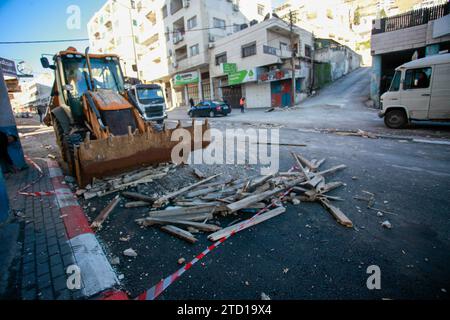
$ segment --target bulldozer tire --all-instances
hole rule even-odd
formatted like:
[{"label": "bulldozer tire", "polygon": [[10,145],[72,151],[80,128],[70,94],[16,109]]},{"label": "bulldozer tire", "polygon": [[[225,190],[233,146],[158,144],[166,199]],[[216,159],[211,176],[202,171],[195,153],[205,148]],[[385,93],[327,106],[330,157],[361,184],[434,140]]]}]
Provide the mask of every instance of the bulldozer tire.
[{"label": "bulldozer tire", "polygon": [[67,153],[65,141],[65,135],[64,130],[61,124],[57,118],[55,117],[53,121],[53,125],[55,133],[57,143],[60,148],[61,154],[64,162],[67,162]]},{"label": "bulldozer tire", "polygon": [[67,162],[69,174],[74,177],[76,177],[76,176],[75,153],[76,149],[83,141],[83,137],[79,134],[75,133],[76,134],[66,135],[65,138],[65,143],[64,141],[66,152]]}]

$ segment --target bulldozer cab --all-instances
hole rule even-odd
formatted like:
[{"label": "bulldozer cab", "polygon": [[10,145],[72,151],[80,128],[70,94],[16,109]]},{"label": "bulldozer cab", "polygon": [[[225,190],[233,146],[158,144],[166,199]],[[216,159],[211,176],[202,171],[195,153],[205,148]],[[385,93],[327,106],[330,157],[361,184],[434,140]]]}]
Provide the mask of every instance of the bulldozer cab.
[{"label": "bulldozer cab", "polygon": [[79,123],[84,121],[82,103],[82,96],[89,91],[106,90],[110,90],[121,95],[124,91],[124,82],[118,58],[113,56],[97,57],[90,58],[92,80],[90,78],[87,60],[84,55],[78,54],[66,54],[60,56],[60,63],[63,77],[61,80],[65,93],[64,95],[68,106],[70,106],[72,113],[75,122]]}]

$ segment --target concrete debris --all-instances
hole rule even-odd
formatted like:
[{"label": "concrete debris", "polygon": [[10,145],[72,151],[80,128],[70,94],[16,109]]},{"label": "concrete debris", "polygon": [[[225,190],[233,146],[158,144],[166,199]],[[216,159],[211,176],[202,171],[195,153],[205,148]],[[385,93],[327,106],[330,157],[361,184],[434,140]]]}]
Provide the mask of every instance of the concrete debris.
[{"label": "concrete debris", "polygon": [[270,296],[269,296],[263,292],[261,294],[261,300],[265,301],[269,301],[271,300]]},{"label": "concrete debris", "polygon": [[116,257],[112,258],[110,262],[112,266],[113,265],[120,265],[120,259],[119,257]]},{"label": "concrete debris", "polygon": [[178,260],[178,264],[181,265],[183,265],[186,261],[186,259],[185,258],[181,258]]},{"label": "concrete debris", "polygon": [[137,257],[138,255],[136,251],[131,248],[128,249],[123,252],[124,257],[125,256],[130,257]]},{"label": "concrete debris", "polygon": [[386,228],[387,229],[392,229],[392,224],[388,221],[387,220],[381,223],[382,227]]}]

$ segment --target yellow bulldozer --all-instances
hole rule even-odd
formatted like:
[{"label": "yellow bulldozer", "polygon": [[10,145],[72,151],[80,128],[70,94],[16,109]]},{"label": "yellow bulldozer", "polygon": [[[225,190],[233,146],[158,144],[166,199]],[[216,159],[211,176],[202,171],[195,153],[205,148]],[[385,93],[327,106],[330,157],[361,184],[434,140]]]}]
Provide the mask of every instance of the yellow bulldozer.
[{"label": "yellow bulldozer", "polygon": [[[107,54],[90,54],[88,47],[84,53],[77,52],[75,48],[71,47],[66,50],[55,54],[52,65],[44,55],[41,59],[42,67],[54,70],[55,78],[51,99],[45,120],[46,124],[54,127],[58,145],[61,151],[62,159],[67,165],[68,173],[76,178],[80,187],[84,187],[95,178],[99,179],[142,167],[171,161],[171,151],[179,141],[171,141],[172,133],[177,128],[167,129],[164,125],[162,130],[145,121],[137,106],[129,96],[120,65],[118,56]],[[189,131],[193,141],[195,129],[194,125],[183,128]],[[206,120],[201,129],[202,136],[210,128]],[[192,151],[200,143],[192,141]],[[199,145],[203,148],[208,144],[203,142]]]}]

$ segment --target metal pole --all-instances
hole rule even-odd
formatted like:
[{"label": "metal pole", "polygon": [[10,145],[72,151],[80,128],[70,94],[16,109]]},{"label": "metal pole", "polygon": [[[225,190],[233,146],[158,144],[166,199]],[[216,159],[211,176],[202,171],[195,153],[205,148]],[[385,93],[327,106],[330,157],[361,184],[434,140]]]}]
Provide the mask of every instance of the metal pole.
[{"label": "metal pole", "polygon": [[295,67],[295,51],[294,53],[295,46],[295,42],[293,28],[294,24],[293,17],[293,13],[291,9],[289,16],[290,18],[290,28],[291,48],[292,53],[291,62],[292,75],[291,94],[292,97],[291,102],[291,107],[295,106],[296,100],[296,88]]},{"label": "metal pole", "polygon": [[132,35],[133,51],[134,49],[135,63],[136,67],[137,79],[140,80],[139,69],[138,64],[138,60],[136,48],[135,38],[133,20],[131,10],[134,9],[134,1],[132,0],[130,2],[131,7],[129,9],[130,22]]}]

